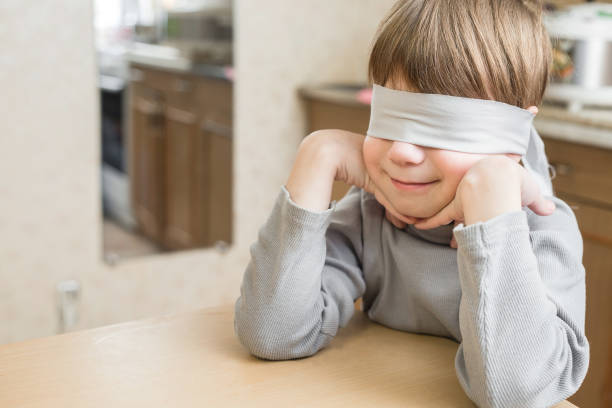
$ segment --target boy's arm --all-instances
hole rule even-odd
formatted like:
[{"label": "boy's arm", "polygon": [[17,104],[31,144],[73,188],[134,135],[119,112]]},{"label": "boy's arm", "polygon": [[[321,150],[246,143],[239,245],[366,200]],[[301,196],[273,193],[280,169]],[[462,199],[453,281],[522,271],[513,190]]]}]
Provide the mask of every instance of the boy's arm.
[{"label": "boy's arm", "polygon": [[582,240],[574,214],[563,200],[551,197],[558,209],[551,215],[543,217],[530,213],[534,225],[530,227],[527,222],[527,212],[522,210],[504,213],[486,221],[465,226],[461,224],[453,230],[458,244],[458,263],[462,294],[459,317],[462,340],[457,353],[455,364],[460,383],[470,398],[481,407],[515,406],[526,407],[545,407],[555,404],[576,392],[585,377],[589,359],[589,345],[584,333],[585,305],[585,272],[582,262]]},{"label": "boy's arm", "polygon": [[310,356],[328,344],[339,328],[346,326],[354,312],[354,301],[366,291],[361,269],[362,248],[360,188],[352,187],[343,199],[329,207],[335,168],[326,165],[329,153],[308,142],[302,145],[287,185],[282,187],[271,214],[259,231],[258,240],[250,248],[251,259],[244,274],[240,297],[236,300],[234,327],[240,342],[254,355],[264,359],[278,360]]}]

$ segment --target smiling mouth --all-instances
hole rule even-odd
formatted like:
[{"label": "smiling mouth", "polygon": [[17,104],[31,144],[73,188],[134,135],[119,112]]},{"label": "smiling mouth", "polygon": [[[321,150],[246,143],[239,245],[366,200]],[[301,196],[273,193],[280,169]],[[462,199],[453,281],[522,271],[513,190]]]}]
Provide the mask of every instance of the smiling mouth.
[{"label": "smiling mouth", "polygon": [[430,182],[406,182],[399,180],[391,178],[393,179],[391,180],[404,184],[408,184],[410,185],[415,184],[413,185],[422,184],[429,184],[433,182],[435,182],[435,180]]},{"label": "smiling mouth", "polygon": [[408,183],[404,182],[391,178],[391,180],[395,187],[401,190],[408,191],[417,191],[424,190],[436,183],[439,180],[435,180],[430,182],[420,183],[416,183],[412,182]]}]

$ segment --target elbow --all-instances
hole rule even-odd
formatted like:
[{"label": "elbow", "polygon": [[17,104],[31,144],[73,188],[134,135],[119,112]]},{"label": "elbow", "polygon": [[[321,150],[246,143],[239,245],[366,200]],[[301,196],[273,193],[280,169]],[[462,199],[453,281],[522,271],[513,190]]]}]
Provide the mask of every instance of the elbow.
[{"label": "elbow", "polygon": [[275,342],[262,338],[238,334],[237,337],[244,348],[252,355],[260,359],[273,361],[286,360],[294,358],[292,355],[288,355],[283,347],[279,347]]},{"label": "elbow", "polygon": [[516,371],[514,375],[508,371],[494,379],[486,379],[490,386],[487,401],[481,406],[494,408],[511,406],[530,407],[536,407],[551,406],[564,400],[577,392],[586,376],[588,365],[588,350],[587,354],[558,369],[551,367],[543,371],[538,375],[529,375],[529,370]]},{"label": "elbow", "polygon": [[519,407],[525,408],[551,406],[560,402],[574,394],[580,387],[587,373],[589,362],[589,346],[586,340],[578,347],[568,349],[561,355],[557,355],[554,359],[542,360],[530,366],[520,366],[504,364],[497,365],[494,369],[485,370],[484,377],[473,379],[466,375],[465,364],[461,354],[458,354],[457,365],[460,383],[469,398],[480,408]]},{"label": "elbow", "polygon": [[[286,349],[278,340],[273,338],[273,328],[258,323],[258,319],[251,319],[241,315],[237,310],[234,319],[234,332],[240,343],[250,354],[258,358],[268,360],[282,360],[292,358],[286,354]],[[285,349],[285,352],[280,351]]]},{"label": "elbow", "polygon": [[235,333],[239,341],[246,350],[252,355],[260,359],[277,361],[278,360],[287,360],[307,357],[315,354],[318,348],[310,345],[305,340],[293,341],[292,336],[283,334],[283,332],[266,326],[258,327],[248,327],[242,326],[236,322],[235,327]]},{"label": "elbow", "polygon": [[271,319],[261,319],[248,316],[242,316],[236,312],[234,322],[234,332],[239,341],[246,350],[252,355],[258,358],[266,360],[287,360],[306,357],[310,356],[316,353],[318,349],[326,345],[329,341],[329,336],[319,332],[319,330],[313,329],[305,336],[301,333]]},{"label": "elbow", "polygon": [[561,402],[575,393],[579,388],[584,376],[577,381],[572,381],[572,385],[565,385],[560,381],[555,381],[552,388],[536,388],[536,385],[527,383],[523,381],[506,384],[504,392],[491,392],[485,404],[479,404],[480,407],[494,408],[507,407],[515,407],[534,408],[548,406],[552,406]]}]

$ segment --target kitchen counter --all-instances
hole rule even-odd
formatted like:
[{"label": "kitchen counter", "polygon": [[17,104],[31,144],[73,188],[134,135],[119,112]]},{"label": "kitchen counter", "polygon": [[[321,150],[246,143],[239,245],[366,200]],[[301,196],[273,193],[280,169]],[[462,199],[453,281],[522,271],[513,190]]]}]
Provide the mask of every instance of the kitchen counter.
[{"label": "kitchen counter", "polygon": [[[545,102],[534,120],[534,125],[541,136],[603,148],[612,149],[612,108],[590,108],[574,113],[556,104]],[[347,106],[369,108],[369,103],[365,85],[347,84],[320,84],[318,85],[307,85],[299,89],[300,96],[308,99],[336,103]]]},{"label": "kitchen counter", "polygon": [[194,62],[180,55],[179,51],[172,47],[159,45],[139,43],[134,43],[132,47],[125,55],[126,60],[131,63],[172,72],[202,76],[206,77],[231,81],[233,80],[233,67],[230,65],[221,65],[215,64]]},{"label": "kitchen counter", "polygon": [[194,64],[188,67],[179,67],[168,65],[158,63],[154,61],[134,60],[130,60],[131,63],[155,69],[182,74],[187,74],[229,81],[233,81],[233,66],[224,66],[208,64]]},{"label": "kitchen counter", "polygon": [[[475,407],[461,389],[455,374],[453,363],[458,344],[448,339],[408,333],[390,329],[371,321],[358,310],[348,326],[340,330],[329,346],[308,358],[285,361],[265,361],[251,356],[240,344],[233,332],[233,304],[222,307],[131,322],[0,346],[0,406],[5,407],[151,407],[232,406],[361,407],[379,406],[390,407]],[[565,400],[555,407],[575,407]]]}]

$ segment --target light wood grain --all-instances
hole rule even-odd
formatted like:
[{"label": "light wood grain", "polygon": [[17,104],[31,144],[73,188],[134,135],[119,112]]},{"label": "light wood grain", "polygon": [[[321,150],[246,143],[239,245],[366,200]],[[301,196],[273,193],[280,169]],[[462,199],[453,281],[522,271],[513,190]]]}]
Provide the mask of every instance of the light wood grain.
[{"label": "light wood grain", "polygon": [[577,197],[582,201],[593,202],[598,205],[612,208],[612,180],[610,176],[612,172],[612,150],[555,140],[544,136],[545,149],[549,162],[556,170],[556,176],[553,182],[555,192]]},{"label": "light wood grain", "polygon": [[131,159],[129,164],[133,206],[135,217],[142,232],[165,249],[174,250],[212,246],[220,243],[226,246],[232,243],[232,93],[233,86],[231,82],[215,78],[154,68],[131,63],[132,79],[130,83],[130,130],[128,136]]},{"label": "light wood grain", "polygon": [[610,296],[612,289],[612,213],[609,208],[603,208],[585,203],[585,199],[574,195],[560,194],[560,197],[573,207],[584,241],[584,251],[583,262],[586,272],[586,333],[590,346],[590,360],[588,373],[581,387],[575,395],[571,397],[572,402],[584,407],[605,408],[610,407],[610,397],[612,382],[612,370],[608,371],[612,355],[612,300]]},{"label": "light wood grain", "polygon": [[[265,361],[251,356],[239,343],[233,331],[233,306],[228,306],[184,314],[161,317],[0,346],[0,407],[185,407],[210,406],[372,407],[474,407],[458,384],[454,369],[454,358],[458,344],[448,339],[408,333],[390,329],[370,321],[362,312],[356,312],[348,327],[340,330],[330,345],[311,357],[286,361]],[[573,407],[570,403],[564,402],[557,407]]]}]

